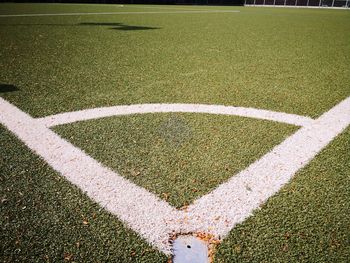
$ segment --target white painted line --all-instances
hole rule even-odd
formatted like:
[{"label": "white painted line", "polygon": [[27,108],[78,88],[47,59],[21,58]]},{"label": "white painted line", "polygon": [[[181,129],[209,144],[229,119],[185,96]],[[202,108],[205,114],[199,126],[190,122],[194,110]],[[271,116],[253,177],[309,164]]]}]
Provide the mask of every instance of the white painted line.
[{"label": "white painted line", "polygon": [[256,209],[270,197],[279,191],[294,175],[297,171],[306,165],[325,147],[350,124],[350,97],[349,97],[321,116],[311,125],[300,129],[260,159],[219,187],[210,193],[202,197],[196,201],[188,208],[189,228],[187,231],[201,231],[214,234],[217,237],[224,237],[235,225],[244,221]]},{"label": "white painted line", "polygon": [[[144,189],[135,185],[99,163],[82,151],[60,137],[44,125],[66,123],[91,118],[105,117],[106,111],[102,112],[91,110],[62,114],[40,119],[34,119],[0,97],[0,122],[4,125],[52,167],[72,183],[84,191],[87,195],[124,222],[131,228],[160,250],[167,254],[171,253],[171,249],[168,239],[171,234],[202,232],[212,234],[219,239],[225,237],[233,227],[251,215],[253,211],[273,195],[291,179],[296,172],[308,163],[339,134],[350,124],[350,96],[314,121],[307,118],[304,126],[268,153],[225,183],[221,185],[213,191],[197,200],[185,211],[179,211],[169,205]],[[233,108],[236,116],[237,108],[213,105],[207,105],[175,104],[181,105],[180,110],[187,112],[230,114]],[[167,108],[168,104],[147,104],[149,105],[116,106],[124,114],[134,114],[136,109],[138,113],[153,112],[173,112],[173,104]],[[266,111],[254,110],[263,113],[260,117],[266,118]],[[111,114],[116,115],[115,107],[101,109],[110,109],[114,108]],[[279,120],[288,124],[291,120]],[[253,113],[256,119],[260,116]],[[290,114],[283,115],[288,119]],[[84,117],[78,118],[80,113]]]},{"label": "white painted line", "polygon": [[268,7],[268,8],[272,7],[277,8],[294,8],[317,9],[327,9],[344,10],[350,10],[350,8],[348,7],[337,7],[319,6],[305,6],[281,5],[258,5],[250,4],[246,4],[243,6],[250,7]]},{"label": "white painted line", "polygon": [[198,113],[217,114],[237,116],[268,120],[290,124],[298,126],[307,126],[313,123],[315,121],[308,117],[291,114],[251,108],[216,105],[192,104],[136,104],[138,105],[117,106],[88,109],[79,111],[63,113],[38,119],[39,122],[47,127],[50,127],[80,121],[95,119],[106,117],[115,116],[135,114],[158,113],[168,113],[172,112],[191,113]]},{"label": "white painted line", "polygon": [[188,14],[215,13],[237,13],[241,11],[235,10],[197,10],[199,11],[196,10],[192,11],[150,11],[120,12],[93,12],[71,13],[54,13],[48,14],[50,13],[44,14],[46,13],[40,14],[12,14],[0,15],[0,19],[2,17],[35,17],[56,16],[75,16],[96,15],[118,15],[149,14]]},{"label": "white painted line", "polygon": [[[191,8],[184,8],[180,6],[167,6],[169,7],[163,6],[142,6],[128,5],[125,7],[129,8],[142,9],[151,9],[168,10],[175,10],[192,11],[213,11],[213,9],[203,9],[204,6],[198,7],[200,6],[191,6]],[[215,9],[214,11],[216,11]]]},{"label": "white painted line", "polygon": [[144,189],[135,185],[104,166],[86,154],[82,151],[63,139],[51,130],[40,124],[34,119],[0,97],[0,122],[4,125],[28,146],[32,150],[41,157],[52,167],[66,178],[67,180],[76,185],[91,198],[113,214],[118,216],[122,221],[126,222],[129,227],[146,238],[148,242],[152,244],[165,253],[170,253],[169,235],[174,227],[168,226],[167,222],[175,222],[174,218],[178,217],[179,212],[164,201],[158,198]]}]

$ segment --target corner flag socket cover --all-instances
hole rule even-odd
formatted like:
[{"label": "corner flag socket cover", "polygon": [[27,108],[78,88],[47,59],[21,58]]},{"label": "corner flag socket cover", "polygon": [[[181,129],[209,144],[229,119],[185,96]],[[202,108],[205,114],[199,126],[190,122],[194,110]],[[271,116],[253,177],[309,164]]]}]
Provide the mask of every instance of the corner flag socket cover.
[{"label": "corner flag socket cover", "polygon": [[207,244],[203,241],[195,237],[191,236],[180,236],[173,242],[173,263],[208,263],[208,248]]}]

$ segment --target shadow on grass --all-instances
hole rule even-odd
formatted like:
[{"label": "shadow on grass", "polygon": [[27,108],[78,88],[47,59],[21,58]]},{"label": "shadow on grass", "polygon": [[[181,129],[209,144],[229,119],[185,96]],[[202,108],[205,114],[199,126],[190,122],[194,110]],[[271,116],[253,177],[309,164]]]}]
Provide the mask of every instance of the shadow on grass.
[{"label": "shadow on grass", "polygon": [[81,23],[78,25],[85,26],[109,26],[110,28],[110,29],[127,31],[138,30],[148,30],[159,29],[161,28],[155,27],[138,26],[126,25],[122,23]]},{"label": "shadow on grass", "polygon": [[49,26],[62,27],[89,26],[94,26],[109,27],[108,29],[118,30],[125,31],[144,30],[148,30],[161,29],[158,27],[136,26],[123,24],[124,23],[101,23],[85,22],[87,23],[69,24],[0,24],[0,26]]},{"label": "shadow on grass", "polygon": [[6,84],[1,84],[0,82],[0,93],[11,92],[20,90],[16,87],[17,86]]}]

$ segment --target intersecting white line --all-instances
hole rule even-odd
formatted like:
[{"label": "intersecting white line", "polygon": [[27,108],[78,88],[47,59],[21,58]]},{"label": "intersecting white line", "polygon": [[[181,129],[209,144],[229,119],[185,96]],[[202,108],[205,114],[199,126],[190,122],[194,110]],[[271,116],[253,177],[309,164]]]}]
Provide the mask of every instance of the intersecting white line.
[{"label": "intersecting white line", "polygon": [[242,171],[225,183],[221,184],[217,189],[195,201],[188,209],[189,224],[192,228],[192,232],[200,231],[214,234],[217,238],[223,237],[237,224],[245,220],[256,209],[270,197],[279,191],[294,175],[297,171],[306,165],[325,147],[350,124],[350,96],[314,121],[311,125],[303,127],[278,145],[271,151]]},{"label": "intersecting white line", "polygon": [[191,113],[198,113],[217,114],[237,116],[268,120],[290,124],[298,126],[306,126],[311,124],[314,120],[308,117],[298,115],[251,108],[216,105],[194,104],[138,104],[134,105],[104,107],[57,114],[38,119],[43,124],[48,127],[80,121],[88,120],[112,116],[136,114],[155,113],[168,113],[172,112]]},{"label": "intersecting white line", "polygon": [[[105,167],[82,151],[60,137],[46,126],[55,125],[62,123],[61,116],[76,116],[61,114],[58,122],[52,121],[52,117],[34,119],[0,97],[0,122],[10,130],[30,148],[67,179],[84,191],[87,195],[124,222],[148,241],[166,254],[171,253],[171,246],[168,241],[171,233],[190,233],[199,231],[213,234],[218,238],[223,238],[236,224],[241,222],[292,178],[294,174],[311,160],[340,133],[350,124],[350,96],[314,121],[308,120],[304,126],[264,156],[208,194],[195,201],[185,212],[177,210],[153,194],[125,179],[116,173]],[[121,109],[130,109],[130,106],[117,106]],[[74,119],[69,119],[77,121],[81,119]]]},{"label": "intersecting white line", "polygon": [[67,180],[76,185],[91,198],[111,213],[117,216],[131,228],[146,238],[148,242],[152,244],[165,253],[170,253],[169,235],[175,227],[171,226],[172,222],[176,222],[175,219],[179,217],[179,213],[176,209],[143,188],[137,186],[104,166],[73,145],[62,138],[39,122],[0,97],[0,122],[4,125],[28,146],[33,151],[40,156],[52,167],[64,176]]}]

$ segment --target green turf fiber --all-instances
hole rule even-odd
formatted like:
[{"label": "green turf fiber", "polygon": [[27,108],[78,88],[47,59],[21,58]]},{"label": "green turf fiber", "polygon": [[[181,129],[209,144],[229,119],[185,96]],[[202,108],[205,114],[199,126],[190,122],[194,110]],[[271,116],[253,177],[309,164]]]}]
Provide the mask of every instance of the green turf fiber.
[{"label": "green turf fiber", "polygon": [[0,126],[0,209],[0,262],[166,262],[166,257],[143,241],[133,232],[125,228],[121,222],[94,203],[79,190],[66,181],[37,156],[32,153],[10,133]]},{"label": "green turf fiber", "polygon": [[[158,14],[46,17],[0,18],[1,58],[0,83],[11,84],[18,87],[18,91],[1,95],[35,116],[99,106],[153,102],[178,102],[220,104],[261,108],[313,116],[317,116],[350,94],[350,32],[348,28],[350,12],[338,10],[319,10],[224,7],[229,10],[240,10],[240,13],[200,14]],[[2,9],[18,13],[54,12],[139,11],[165,11],[169,10],[135,7],[118,8],[113,6],[79,5],[10,5],[2,5]],[[153,28],[155,29],[124,30],[127,26]],[[182,7],[189,9],[203,9],[203,7]],[[213,10],[218,7],[204,7]]]},{"label": "green turf fiber", "polygon": [[255,212],[253,216],[235,228],[219,247],[215,262],[344,262],[348,262],[350,255],[350,186],[350,128],[341,135],[327,148],[318,155],[310,164],[295,175],[294,179],[264,205],[260,211]]},{"label": "green turf fiber", "polygon": [[[185,6],[142,6],[31,4],[0,4],[0,14],[83,12],[160,12],[182,10],[239,10],[241,13],[183,14],[136,14],[112,15],[0,18],[0,95],[34,117],[95,107],[142,103],[191,103],[218,104],[259,108],[317,117],[350,95],[350,11],[339,10]],[[196,114],[148,114],[141,116],[115,117],[60,126],[53,129],[107,166],[118,171],[132,181],[147,188],[177,207],[184,205],[203,195],[258,158],[296,129],[288,125],[245,118]],[[57,174],[5,129],[0,127],[0,262],[60,262],[64,261],[85,262],[166,262],[167,258],[144,241]],[[349,168],[350,134],[349,128],[303,170],[285,187],[244,223],[237,226],[217,249],[216,262],[347,262],[349,257],[350,215]]]},{"label": "green turf fiber", "polygon": [[270,150],[290,134],[298,128],[293,126],[274,122],[237,117],[200,114],[146,114],[108,118],[65,125],[54,128],[57,132],[96,159],[137,184],[147,189],[177,207],[189,205],[195,199],[209,192]]}]

